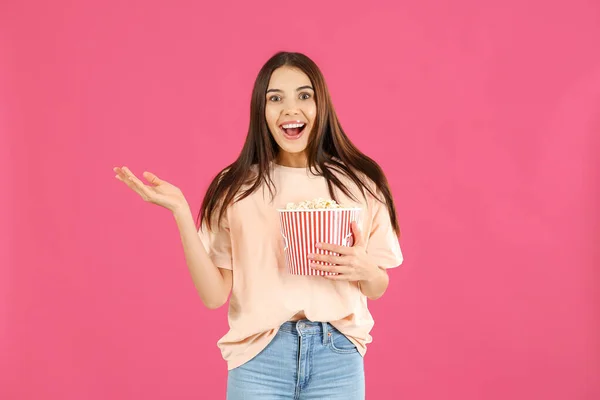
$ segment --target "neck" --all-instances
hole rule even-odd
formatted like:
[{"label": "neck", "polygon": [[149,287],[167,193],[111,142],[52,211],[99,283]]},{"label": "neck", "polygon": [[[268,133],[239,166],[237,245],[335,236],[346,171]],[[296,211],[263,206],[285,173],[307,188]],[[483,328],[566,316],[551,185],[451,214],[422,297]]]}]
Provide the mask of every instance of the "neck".
[{"label": "neck", "polygon": [[298,154],[293,154],[281,152],[276,159],[276,163],[283,166],[295,168],[306,168],[308,165],[308,161],[306,156],[304,153]]}]

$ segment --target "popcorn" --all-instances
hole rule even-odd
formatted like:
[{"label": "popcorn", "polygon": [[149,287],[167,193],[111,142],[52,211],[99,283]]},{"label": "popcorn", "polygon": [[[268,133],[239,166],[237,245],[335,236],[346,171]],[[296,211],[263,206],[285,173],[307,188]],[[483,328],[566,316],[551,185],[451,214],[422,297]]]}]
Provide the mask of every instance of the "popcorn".
[{"label": "popcorn", "polygon": [[[342,206],[335,201],[317,198],[297,203],[288,203],[285,209],[278,209],[280,228],[283,241],[283,250],[286,268],[291,275],[336,275],[338,272],[325,271],[314,269],[309,265],[314,261],[308,258],[308,254],[315,253],[337,255],[335,252],[323,251],[316,247],[317,243],[328,243],[340,246],[352,246],[354,242],[354,237],[351,226],[352,222],[360,223],[362,208],[348,205]],[[326,266],[332,263],[325,263]]]},{"label": "popcorn", "polygon": [[332,209],[336,209],[345,208],[334,200],[330,199],[317,198],[312,200],[303,201],[298,204],[291,202],[286,205],[286,210],[311,210]]}]

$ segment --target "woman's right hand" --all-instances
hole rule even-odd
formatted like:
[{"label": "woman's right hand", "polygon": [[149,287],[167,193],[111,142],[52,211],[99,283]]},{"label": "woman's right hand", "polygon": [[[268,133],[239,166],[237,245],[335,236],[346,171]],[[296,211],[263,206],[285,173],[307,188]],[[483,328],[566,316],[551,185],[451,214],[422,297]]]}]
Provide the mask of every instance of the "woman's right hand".
[{"label": "woman's right hand", "polygon": [[173,185],[165,181],[160,179],[155,175],[149,172],[145,172],[141,175],[151,184],[147,186],[126,167],[116,167],[113,169],[117,174],[115,178],[125,183],[130,188],[140,195],[146,201],[164,207],[174,212],[184,207],[188,206],[186,199],[180,189]]}]

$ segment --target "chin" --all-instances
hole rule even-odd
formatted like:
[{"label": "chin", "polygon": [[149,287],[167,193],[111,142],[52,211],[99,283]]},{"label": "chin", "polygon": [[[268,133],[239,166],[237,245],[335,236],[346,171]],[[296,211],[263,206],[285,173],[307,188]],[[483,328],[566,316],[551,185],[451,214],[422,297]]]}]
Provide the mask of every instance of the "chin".
[{"label": "chin", "polygon": [[285,137],[281,137],[276,140],[278,147],[287,153],[294,154],[301,153],[305,151],[309,143],[305,141],[300,142],[290,143]]},{"label": "chin", "polygon": [[308,145],[308,141],[303,138],[301,140],[297,141],[288,141],[287,139],[283,138],[281,140],[281,147],[285,148],[288,151],[292,153],[297,152],[304,151]]}]

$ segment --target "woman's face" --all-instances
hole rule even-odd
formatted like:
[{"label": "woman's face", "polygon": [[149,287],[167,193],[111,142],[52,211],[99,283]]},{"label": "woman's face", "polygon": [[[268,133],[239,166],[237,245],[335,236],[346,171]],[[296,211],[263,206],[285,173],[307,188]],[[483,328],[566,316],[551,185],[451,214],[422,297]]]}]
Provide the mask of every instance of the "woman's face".
[{"label": "woman's face", "polygon": [[272,73],[266,94],[265,116],[269,129],[280,149],[280,162],[296,167],[305,166],[306,155],[305,151],[316,115],[316,105],[314,97],[314,89],[308,76],[298,69],[285,66],[277,69]]}]

